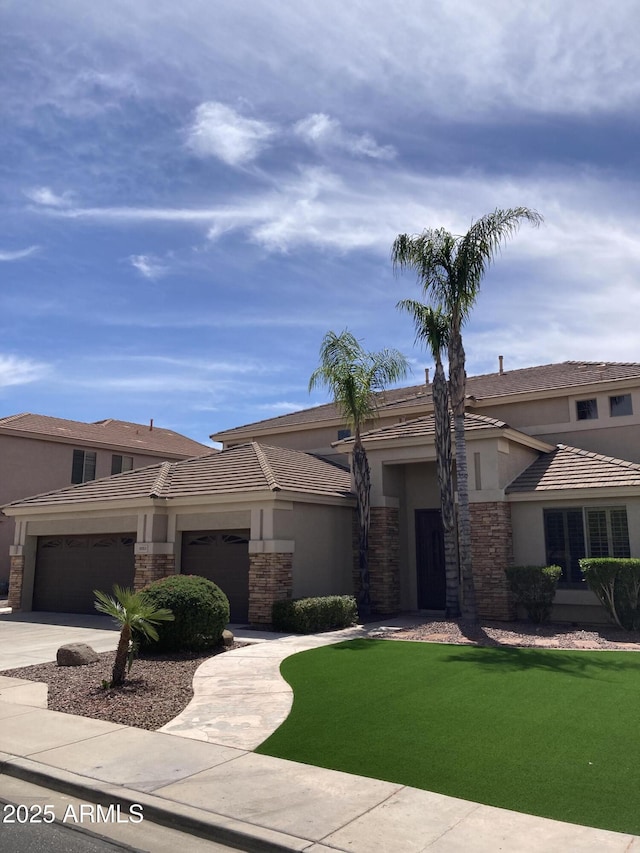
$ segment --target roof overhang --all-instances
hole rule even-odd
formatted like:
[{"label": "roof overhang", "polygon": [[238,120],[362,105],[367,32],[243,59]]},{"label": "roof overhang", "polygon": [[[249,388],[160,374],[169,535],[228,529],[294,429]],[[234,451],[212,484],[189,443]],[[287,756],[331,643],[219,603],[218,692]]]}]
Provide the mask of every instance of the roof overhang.
[{"label": "roof overhang", "polygon": [[522,502],[545,502],[595,500],[614,500],[622,498],[635,497],[640,499],[640,486],[606,486],[560,489],[539,489],[534,491],[505,493],[505,499],[509,502],[517,503]]}]

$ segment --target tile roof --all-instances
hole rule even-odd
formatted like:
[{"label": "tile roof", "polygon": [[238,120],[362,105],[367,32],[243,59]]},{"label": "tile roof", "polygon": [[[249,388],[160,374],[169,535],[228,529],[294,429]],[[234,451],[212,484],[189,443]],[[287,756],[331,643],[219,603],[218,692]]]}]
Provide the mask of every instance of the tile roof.
[{"label": "tile roof", "polygon": [[[422,437],[433,437],[435,433],[435,420],[433,414],[423,417],[375,429],[362,434],[363,441],[368,442],[390,439]],[[490,429],[505,429],[509,426],[501,420],[473,413],[465,413],[465,432],[471,432]],[[334,446],[343,444],[353,443],[354,439],[350,437],[339,442],[334,442]],[[451,421],[453,429],[453,417]]]},{"label": "tile roof", "polygon": [[[479,400],[497,398],[524,393],[541,392],[640,377],[640,363],[567,361],[558,363],[467,377],[467,394]],[[341,420],[339,412],[334,403],[323,405],[248,424],[214,434],[213,438],[241,435],[254,428],[257,432],[299,426],[337,419]],[[378,394],[378,409],[387,412],[423,405],[428,409],[433,404],[429,385],[420,384],[412,386],[387,390]]]},{"label": "tile roof", "polygon": [[125,447],[143,453],[151,453],[181,458],[194,456],[212,448],[171,430],[158,427],[111,419],[88,423],[28,413],[24,413],[0,418],[0,435],[4,432],[20,433],[28,437],[43,438],[50,440],[61,439],[93,446]]},{"label": "tile roof", "polygon": [[158,498],[164,499],[239,493],[289,491],[321,496],[351,497],[351,479],[349,469],[306,453],[252,442],[222,451],[213,451],[200,457],[174,462],[165,462],[16,501],[6,506],[59,506],[107,500]]},{"label": "tile roof", "polygon": [[507,487],[506,493],[541,492],[559,490],[593,488],[605,488],[615,486],[625,486],[640,487],[640,464],[635,463],[560,444],[553,451],[543,454],[536,460]]}]

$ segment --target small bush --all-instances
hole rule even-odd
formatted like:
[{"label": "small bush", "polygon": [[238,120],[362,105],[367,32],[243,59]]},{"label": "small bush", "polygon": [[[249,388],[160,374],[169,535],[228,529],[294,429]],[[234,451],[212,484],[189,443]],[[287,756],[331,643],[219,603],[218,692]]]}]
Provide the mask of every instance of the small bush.
[{"label": "small bush", "polygon": [[616,624],[623,629],[633,631],[640,630],[640,559],[632,558],[584,558],[579,561],[581,570],[589,587],[596,595]]},{"label": "small bush", "polygon": [[272,619],[274,631],[288,632],[305,634],[329,630],[335,630],[351,626],[357,622],[357,606],[354,596],[326,596],[293,600],[289,599],[275,602],[272,611]]},{"label": "small bush", "polygon": [[556,590],[557,583],[562,573],[561,566],[512,566],[505,570],[509,584],[517,603],[523,606],[529,619],[535,623],[540,623],[549,618]]},{"label": "small bush", "polygon": [[158,608],[170,608],[175,618],[173,622],[163,623],[157,627],[159,638],[153,648],[164,651],[197,650],[210,648],[218,644],[222,637],[222,633],[229,620],[229,605],[227,597],[217,585],[203,577],[191,575],[174,575],[154,582],[143,590],[144,598]]}]

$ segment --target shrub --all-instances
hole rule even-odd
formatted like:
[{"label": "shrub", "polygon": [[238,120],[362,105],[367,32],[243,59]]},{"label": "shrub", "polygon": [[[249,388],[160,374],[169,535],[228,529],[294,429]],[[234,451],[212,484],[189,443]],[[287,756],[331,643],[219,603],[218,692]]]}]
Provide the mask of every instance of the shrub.
[{"label": "shrub", "polygon": [[523,606],[529,619],[535,623],[540,623],[549,618],[557,584],[562,572],[560,566],[553,566],[517,566],[509,567],[505,570],[509,584],[517,603]]},{"label": "shrub", "polygon": [[191,575],[173,575],[154,582],[143,590],[144,598],[158,608],[169,608],[175,617],[173,622],[164,623],[158,626],[159,640],[153,647],[163,651],[196,650],[210,648],[218,644],[222,637],[222,633],[229,620],[229,605],[227,597],[217,585],[203,577]]},{"label": "shrub", "polygon": [[596,595],[616,624],[623,629],[636,631],[640,629],[640,559],[632,558],[584,558],[579,561],[581,570],[589,587]]},{"label": "shrub", "polygon": [[331,596],[281,600],[274,603],[272,610],[273,629],[277,631],[303,634],[349,627],[357,622],[357,606],[354,596],[337,596]]}]

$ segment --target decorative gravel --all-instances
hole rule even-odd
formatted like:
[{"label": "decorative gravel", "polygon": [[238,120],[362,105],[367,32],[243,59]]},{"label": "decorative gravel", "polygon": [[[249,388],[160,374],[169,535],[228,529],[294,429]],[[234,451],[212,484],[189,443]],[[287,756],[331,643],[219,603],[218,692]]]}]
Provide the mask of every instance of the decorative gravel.
[{"label": "decorative gravel", "polygon": [[581,628],[570,624],[546,623],[538,626],[527,622],[483,622],[479,625],[462,620],[448,621],[441,618],[432,618],[412,627],[400,629],[381,628],[372,635],[391,639],[489,646],[510,645],[525,647],[538,647],[564,649],[583,649],[640,650],[640,634],[625,632],[610,626],[592,626]]},{"label": "decorative gravel", "polygon": [[[208,658],[229,651],[222,646],[205,652],[158,655],[147,655],[135,659],[131,671],[122,687],[106,689],[102,687],[102,680],[110,680],[115,652],[100,653],[98,662],[78,667],[58,666],[55,662],[4,671],[0,675],[48,683],[48,709],[103,720],[129,726],[152,730],[160,728],[179,714],[189,703],[193,695],[192,683],[195,670]],[[244,644],[235,644],[232,648],[239,647]]]}]

